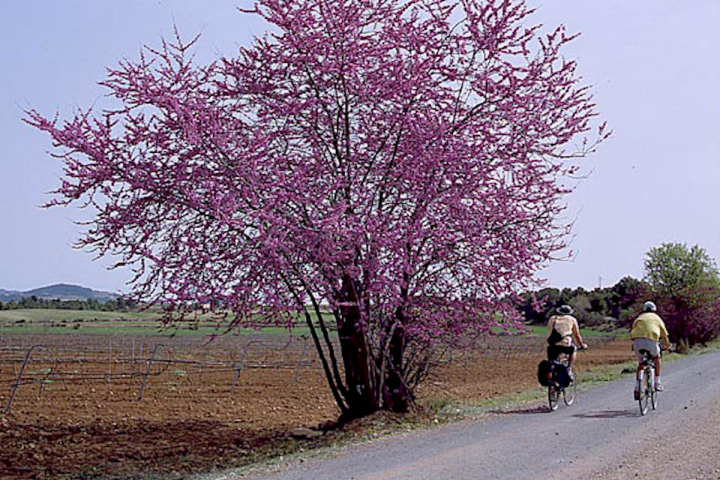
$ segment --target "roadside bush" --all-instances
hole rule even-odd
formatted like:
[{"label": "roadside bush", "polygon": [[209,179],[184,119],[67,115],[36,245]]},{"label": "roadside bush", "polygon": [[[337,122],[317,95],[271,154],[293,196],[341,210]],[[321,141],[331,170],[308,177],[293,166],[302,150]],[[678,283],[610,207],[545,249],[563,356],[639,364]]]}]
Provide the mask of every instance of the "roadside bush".
[{"label": "roadside bush", "polygon": [[659,312],[664,319],[672,342],[677,343],[679,350],[683,351],[696,344],[704,344],[720,335],[720,279],[715,262],[704,249],[696,245],[691,248],[679,243],[668,243],[652,249],[647,255],[645,265],[647,282],[658,306]]},{"label": "roadside bush", "polygon": [[718,299],[719,291],[715,290],[711,292],[694,292],[693,302],[679,296],[673,297],[667,297],[659,299],[658,306],[661,315],[665,321],[672,342],[677,343],[679,352],[683,352],[693,345],[700,344],[704,345],[720,335],[720,300]]}]

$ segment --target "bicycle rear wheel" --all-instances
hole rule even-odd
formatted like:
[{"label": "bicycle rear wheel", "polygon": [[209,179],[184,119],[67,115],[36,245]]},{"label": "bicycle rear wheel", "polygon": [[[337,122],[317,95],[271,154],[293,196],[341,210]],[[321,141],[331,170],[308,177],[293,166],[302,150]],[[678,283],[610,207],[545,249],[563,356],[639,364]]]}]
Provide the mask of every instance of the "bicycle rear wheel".
[{"label": "bicycle rear wheel", "polygon": [[552,385],[548,387],[548,400],[549,408],[551,412],[557,410],[558,406],[559,396],[559,390],[554,386]]},{"label": "bicycle rear wheel", "polygon": [[649,407],[650,381],[648,378],[647,372],[645,372],[640,387],[639,400],[639,404],[641,415],[645,415],[648,411]]},{"label": "bicycle rear wheel", "polygon": [[576,384],[573,380],[573,382],[565,388],[562,391],[564,403],[568,406],[572,405],[574,403],[576,395]]}]

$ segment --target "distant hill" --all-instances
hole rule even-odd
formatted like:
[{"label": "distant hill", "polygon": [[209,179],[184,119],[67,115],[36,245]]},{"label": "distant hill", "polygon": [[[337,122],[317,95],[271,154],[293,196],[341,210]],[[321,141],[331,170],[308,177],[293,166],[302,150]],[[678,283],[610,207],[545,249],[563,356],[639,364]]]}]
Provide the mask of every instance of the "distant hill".
[{"label": "distant hill", "polygon": [[119,295],[110,292],[98,291],[85,287],[75,285],[63,284],[56,284],[22,292],[9,290],[0,289],[0,301],[7,302],[14,300],[17,301],[24,297],[29,297],[34,296],[45,299],[76,300],[85,300],[94,299],[100,301],[105,301],[118,298]]}]

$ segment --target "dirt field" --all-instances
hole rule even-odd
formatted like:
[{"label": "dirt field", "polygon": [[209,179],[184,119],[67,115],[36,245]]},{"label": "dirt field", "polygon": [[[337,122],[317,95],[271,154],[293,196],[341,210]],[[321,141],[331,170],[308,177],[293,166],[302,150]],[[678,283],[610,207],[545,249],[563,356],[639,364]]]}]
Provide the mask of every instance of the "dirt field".
[{"label": "dirt field", "polygon": [[[289,432],[299,427],[315,428],[338,415],[311,346],[306,339],[275,335],[223,338],[207,346],[201,338],[162,339],[146,337],[2,335],[0,346],[0,408],[7,408],[15,383],[20,380],[8,413],[0,413],[0,478],[144,478],[153,474],[178,475],[250,463],[278,443],[289,442]],[[472,400],[519,391],[536,385],[535,366],[543,354],[543,340],[536,337],[494,337],[475,352],[457,352],[418,390],[419,401]],[[593,365],[623,362],[630,358],[628,343],[594,339],[595,347],[582,355],[580,371]],[[20,376],[24,358],[29,359]]]}]

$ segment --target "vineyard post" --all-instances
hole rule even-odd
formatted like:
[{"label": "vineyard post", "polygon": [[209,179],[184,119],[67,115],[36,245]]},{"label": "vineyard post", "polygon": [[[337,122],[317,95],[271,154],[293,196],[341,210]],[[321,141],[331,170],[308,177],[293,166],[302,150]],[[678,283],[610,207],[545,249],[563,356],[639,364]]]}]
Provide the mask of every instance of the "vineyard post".
[{"label": "vineyard post", "polygon": [[204,358],[202,358],[199,360],[198,367],[198,375],[199,383],[202,384],[203,374],[203,368]]},{"label": "vineyard post", "polygon": [[135,372],[135,339],[133,339],[132,342],[131,364],[132,365],[131,376],[134,376]]},{"label": "vineyard post", "polygon": [[231,390],[231,394],[235,393],[236,384],[242,370],[244,361],[246,357],[247,352],[250,346],[253,342],[251,341],[244,346],[242,354],[240,359],[235,367],[235,373],[232,384]]},{"label": "vineyard post", "polygon": [[[66,375],[59,375],[59,379],[62,383],[63,387],[65,391],[69,391],[70,387],[69,389],[66,378]],[[53,349],[53,356],[54,358],[58,358],[58,348],[56,345]]]},{"label": "vineyard post", "polygon": [[[50,378],[54,373],[58,365],[58,359],[56,354],[57,350],[50,351],[49,349],[46,349],[46,352],[50,352],[52,356],[52,366],[45,372],[45,376],[40,380],[39,396],[42,396],[46,384],[53,382]],[[41,362],[42,364],[47,363],[45,362]]]},{"label": "vineyard post", "polygon": [[307,338],[306,338],[304,343],[302,352],[297,362],[295,372],[293,384],[297,384],[299,376],[300,369],[304,361],[307,354],[308,347],[308,343]]},{"label": "vineyard post", "polygon": [[5,414],[9,413],[16,391],[19,386],[24,370],[27,364],[32,353],[36,346],[31,346],[26,355],[20,370],[12,388],[11,394],[10,396],[4,412]]},{"label": "vineyard post", "polygon": [[151,366],[156,354],[158,347],[162,346],[162,344],[156,344],[151,355],[147,361],[146,369],[138,396],[138,400],[141,400],[150,370]]},{"label": "vineyard post", "polygon": [[108,341],[108,372],[107,383],[111,385],[112,371],[113,358],[112,353],[113,355],[112,348],[112,341],[110,338]]}]

